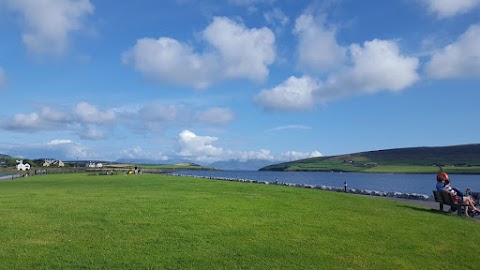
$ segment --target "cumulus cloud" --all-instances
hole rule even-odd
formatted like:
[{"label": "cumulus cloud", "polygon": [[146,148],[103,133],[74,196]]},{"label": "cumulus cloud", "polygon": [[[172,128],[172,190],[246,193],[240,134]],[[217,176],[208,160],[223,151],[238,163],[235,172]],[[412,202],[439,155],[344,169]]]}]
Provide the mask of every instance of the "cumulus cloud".
[{"label": "cumulus cloud", "polygon": [[94,6],[87,0],[7,0],[7,6],[11,9],[22,14],[25,29],[22,35],[22,40],[30,51],[36,54],[52,54],[56,55],[61,54],[67,49],[69,35],[72,31],[81,30],[84,26],[84,18],[94,12]]},{"label": "cumulus cloud", "polygon": [[440,18],[448,18],[467,13],[471,11],[480,5],[480,0],[424,0],[425,4],[426,4],[429,11],[436,14]]},{"label": "cumulus cloud", "polygon": [[337,43],[335,29],[326,26],[324,18],[320,17],[315,17],[311,15],[303,14],[296,21],[294,32],[298,37],[298,56],[299,66],[307,71],[326,72],[339,68],[346,61],[346,49]]},{"label": "cumulus cloud", "polygon": [[460,36],[457,41],[447,46],[441,50],[433,54],[432,58],[425,66],[428,75],[434,78],[440,79],[455,78],[480,78],[480,25],[476,24],[469,27],[467,31]]},{"label": "cumulus cloud", "polygon": [[110,122],[116,119],[116,113],[112,110],[104,111],[98,110],[96,106],[90,104],[85,102],[81,102],[76,105],[74,111],[75,115],[79,118],[81,122],[85,123],[100,124]]},{"label": "cumulus cloud", "polygon": [[108,124],[116,119],[116,115],[113,109],[102,111],[95,106],[85,102],[80,102],[73,108],[67,108],[60,106],[41,106],[38,111],[26,114],[18,113],[9,118],[2,119],[0,126],[4,129],[23,132],[52,130],[73,131],[80,129],[80,132],[76,131],[77,133],[81,134],[82,138],[93,138],[97,139],[101,138],[100,131],[93,132],[92,128],[89,128],[90,125],[101,125]]},{"label": "cumulus cloud", "polygon": [[248,29],[244,26],[224,17],[216,17],[213,22],[205,29],[203,34],[205,39],[219,51],[223,64],[225,75],[228,78],[245,78],[255,80],[263,80],[269,73],[267,66],[274,62],[275,56],[274,44],[275,40],[274,34],[267,28],[259,28]]},{"label": "cumulus cloud", "polygon": [[419,62],[417,58],[405,56],[401,55],[397,44],[393,41],[376,39],[364,42],[363,46],[356,44],[351,45],[349,49],[353,66],[339,72],[331,75],[328,79],[324,89],[319,94],[322,99],[329,99],[336,96],[341,96],[359,93],[374,93],[384,90],[395,91],[399,91],[413,84],[419,80],[419,76],[417,72]]},{"label": "cumulus cloud", "polygon": [[220,71],[218,69],[216,55],[208,53],[203,54],[195,53],[193,47],[170,38],[163,37],[158,39],[147,38],[143,38],[137,41],[136,45],[128,51],[122,55],[123,62],[132,66],[138,71],[143,73],[148,77],[160,81],[164,81],[176,84],[191,85],[196,88],[205,88],[214,82],[217,78],[215,78]]},{"label": "cumulus cloud", "polygon": [[15,114],[12,119],[3,122],[2,126],[6,129],[11,130],[30,131],[34,131],[38,130],[45,129],[44,122],[39,116],[38,113],[33,112],[35,113],[25,114]]},{"label": "cumulus cloud", "polygon": [[72,116],[70,112],[65,108],[58,107],[58,106],[54,107],[50,106],[42,106],[40,109],[40,116],[41,118],[47,120],[45,121],[57,122],[66,123],[71,121],[72,120]]},{"label": "cumulus cloud", "polygon": [[212,23],[203,31],[201,37],[212,47],[204,52],[196,52],[192,46],[168,37],[162,37],[158,39],[146,38],[139,39],[136,45],[122,55],[123,62],[130,65],[135,69],[156,80],[177,84],[190,85],[196,88],[205,88],[218,81],[231,78],[244,78],[254,80],[262,80],[269,74],[268,65],[272,64],[275,58],[275,50],[274,46],[275,40],[274,34],[268,28],[250,29],[225,17],[215,17]]},{"label": "cumulus cloud", "polygon": [[232,110],[231,110],[227,108],[211,108],[209,109],[204,111],[198,112],[195,119],[201,122],[213,125],[224,125],[229,123],[233,120],[235,116]]},{"label": "cumulus cloud", "polygon": [[224,149],[213,146],[213,143],[219,139],[217,137],[205,136],[198,136],[194,133],[188,130],[184,130],[179,134],[178,143],[180,147],[179,156],[185,157],[196,158],[202,160],[206,160],[218,158],[223,152]]},{"label": "cumulus cloud", "polygon": [[417,71],[419,64],[418,58],[402,56],[395,41],[375,40],[364,42],[363,46],[352,44],[349,48],[349,54],[352,65],[344,67],[338,71],[329,74],[325,82],[321,82],[307,75],[301,78],[291,77],[281,84],[271,89],[264,89],[255,97],[255,101],[260,105],[268,109],[283,110],[303,110],[311,108],[318,102],[325,103],[332,100],[362,93],[375,93],[381,91],[400,91],[412,85],[420,79]]},{"label": "cumulus cloud", "polygon": [[7,79],[6,75],[2,67],[0,67],[0,89],[6,85]]},{"label": "cumulus cloud", "polygon": [[320,87],[320,83],[312,77],[306,76],[299,78],[292,76],[286,80],[286,81],[272,89],[264,89],[254,99],[256,103],[268,109],[277,110],[303,110],[312,108],[314,105],[314,97],[315,93]]}]

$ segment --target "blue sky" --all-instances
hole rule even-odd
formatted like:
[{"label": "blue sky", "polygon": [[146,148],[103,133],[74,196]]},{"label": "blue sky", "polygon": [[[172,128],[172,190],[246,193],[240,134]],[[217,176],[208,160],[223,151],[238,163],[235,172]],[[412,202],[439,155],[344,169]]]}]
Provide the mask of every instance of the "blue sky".
[{"label": "blue sky", "polygon": [[31,158],[88,159],[112,160],[121,159],[152,159],[161,162],[182,159],[205,163],[221,160],[267,159],[273,162],[318,156],[403,147],[456,145],[479,142],[480,126],[478,122],[480,91],[480,0],[368,0],[364,1],[348,0],[302,1],[258,0],[201,1],[187,0],[156,1],[64,0],[0,0],[0,153]]}]

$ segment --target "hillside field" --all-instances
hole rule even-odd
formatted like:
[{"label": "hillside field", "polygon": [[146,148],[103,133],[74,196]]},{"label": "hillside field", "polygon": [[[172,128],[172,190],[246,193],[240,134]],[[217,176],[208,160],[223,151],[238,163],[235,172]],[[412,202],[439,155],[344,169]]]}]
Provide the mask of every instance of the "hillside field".
[{"label": "hillside field", "polygon": [[288,171],[331,171],[354,172],[379,173],[436,173],[440,171],[445,171],[449,173],[464,174],[480,174],[480,144],[473,144],[471,145],[466,145],[442,147],[426,147],[404,148],[364,152],[345,155],[312,158],[266,166],[260,170]]}]

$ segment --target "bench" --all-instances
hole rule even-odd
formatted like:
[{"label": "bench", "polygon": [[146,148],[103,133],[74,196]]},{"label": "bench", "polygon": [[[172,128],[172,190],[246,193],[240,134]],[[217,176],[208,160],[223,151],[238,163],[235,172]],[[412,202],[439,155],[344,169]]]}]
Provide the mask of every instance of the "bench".
[{"label": "bench", "polygon": [[457,213],[460,217],[464,212],[465,214],[466,206],[468,206],[468,203],[462,202],[464,203],[455,203],[455,202],[452,197],[451,193],[450,193],[446,191],[435,191],[434,189],[433,194],[435,201],[439,203],[439,207],[442,212],[443,210],[443,205],[449,205],[450,209],[454,211],[453,208],[457,208]]}]

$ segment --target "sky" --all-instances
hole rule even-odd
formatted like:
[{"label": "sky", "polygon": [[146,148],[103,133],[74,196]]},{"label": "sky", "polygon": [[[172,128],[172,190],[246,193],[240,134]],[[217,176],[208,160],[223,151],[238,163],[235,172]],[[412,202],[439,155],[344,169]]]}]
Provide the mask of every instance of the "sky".
[{"label": "sky", "polygon": [[224,160],[269,160],[275,162],[393,148],[425,146],[440,146],[479,143],[480,127],[478,123],[480,91],[480,0],[290,0],[203,0],[124,0],[0,0],[0,154],[29,158],[54,158],[66,160],[87,160],[148,159],[163,163],[175,160],[188,160],[202,164]]}]

